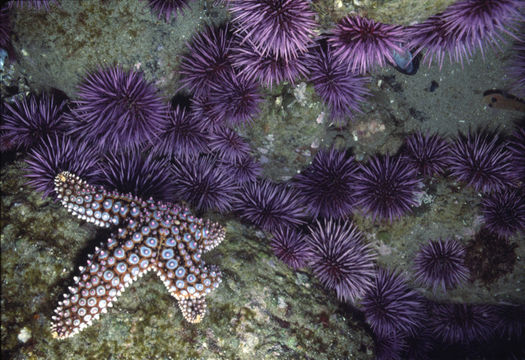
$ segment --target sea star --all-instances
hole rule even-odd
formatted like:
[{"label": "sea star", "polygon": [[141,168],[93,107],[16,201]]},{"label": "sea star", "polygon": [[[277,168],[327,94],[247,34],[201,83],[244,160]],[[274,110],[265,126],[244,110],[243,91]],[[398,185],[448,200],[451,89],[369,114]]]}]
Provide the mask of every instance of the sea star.
[{"label": "sea star", "polygon": [[64,299],[58,303],[51,328],[54,337],[65,338],[72,336],[89,326],[104,313],[127,287],[150,270],[154,270],[170,292],[177,300],[184,317],[189,323],[197,323],[201,321],[206,311],[205,296],[218,286],[221,281],[220,272],[212,266],[206,267],[200,256],[216,246],[224,239],[225,231],[220,225],[193,216],[188,209],[168,203],[156,202],[151,199],[146,201],[132,195],[106,191],[103,187],[98,187],[88,184],[77,176],[68,172],[62,172],[55,177],[55,190],[62,203],[68,210],[81,219],[102,227],[118,226],[118,230],[105,242],[95,249],[95,253],[88,256],[87,266],[80,268],[80,275],[74,277],[74,286],[69,286],[69,293],[64,294]]}]

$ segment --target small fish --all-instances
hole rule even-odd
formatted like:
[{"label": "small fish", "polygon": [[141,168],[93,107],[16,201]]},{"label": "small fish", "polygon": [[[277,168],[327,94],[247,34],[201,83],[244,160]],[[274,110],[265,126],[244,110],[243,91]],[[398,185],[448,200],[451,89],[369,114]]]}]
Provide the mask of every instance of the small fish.
[{"label": "small fish", "polygon": [[488,90],[483,93],[483,102],[487,104],[489,107],[501,109],[511,110],[525,112],[525,100],[519,98],[513,95],[501,90]]},{"label": "small fish", "polygon": [[419,63],[420,55],[413,56],[412,52],[408,50],[402,52],[398,52],[394,50],[391,57],[395,60],[395,64],[391,64],[395,69],[404,74],[408,75],[412,75],[416,74],[419,68]]}]

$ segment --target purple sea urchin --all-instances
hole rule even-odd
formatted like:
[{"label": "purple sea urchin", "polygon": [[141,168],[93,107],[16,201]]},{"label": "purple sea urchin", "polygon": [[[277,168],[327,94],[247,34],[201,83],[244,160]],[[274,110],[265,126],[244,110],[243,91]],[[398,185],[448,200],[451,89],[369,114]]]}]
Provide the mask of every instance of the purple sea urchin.
[{"label": "purple sea urchin", "polygon": [[307,211],[312,217],[316,217],[320,216],[325,217],[340,218],[350,213],[355,202],[353,184],[354,176],[358,168],[358,166],[353,157],[346,156],[345,152],[336,150],[333,148],[328,150],[320,150],[315,156],[310,166],[297,175],[294,180],[294,185],[299,191],[305,200]]},{"label": "purple sea urchin", "polygon": [[435,290],[440,287],[444,291],[455,288],[459,284],[466,281],[469,276],[469,272],[464,263],[465,257],[465,249],[457,240],[451,239],[445,239],[447,240],[430,241],[421,247],[414,260],[415,277],[418,282]]},{"label": "purple sea urchin", "polygon": [[8,2],[8,7],[12,7],[15,6],[19,8],[37,9],[38,10],[42,9],[49,10],[51,4],[58,4],[57,0],[11,0],[9,1]]},{"label": "purple sea urchin", "polygon": [[302,202],[296,190],[281,184],[274,183],[267,179],[261,179],[254,182],[248,182],[242,185],[239,193],[235,200],[234,206],[234,210],[240,214],[240,217],[249,221],[264,230],[269,231],[273,231],[279,226],[286,226],[291,227],[303,224],[304,212],[302,208]]},{"label": "purple sea urchin", "polygon": [[438,135],[437,134],[427,135],[423,135],[421,132],[417,132],[405,138],[405,142],[402,151],[402,155],[419,171],[417,172],[425,177],[430,177],[436,175],[442,175],[446,169],[449,163],[449,143]]},{"label": "purple sea urchin", "polygon": [[417,335],[406,338],[406,342],[409,347],[404,355],[406,360],[431,360],[431,354],[433,349],[435,345],[435,340],[427,326],[423,326],[418,330]]},{"label": "purple sea urchin", "polygon": [[338,61],[347,64],[348,69],[358,73],[364,74],[376,65],[383,66],[388,62],[395,63],[392,54],[395,52],[402,53],[405,51],[402,47],[405,40],[405,35],[403,27],[399,25],[392,25],[380,23],[360,16],[349,16],[342,19],[336,26],[327,40],[332,44],[334,56]]},{"label": "purple sea urchin", "polygon": [[504,238],[508,238],[517,232],[525,230],[525,189],[507,189],[489,194],[484,196],[481,203],[481,210],[486,228],[490,231]]},{"label": "purple sea urchin", "polygon": [[133,71],[125,71],[119,67],[112,67],[89,74],[79,87],[78,92],[78,99],[73,102],[75,106],[72,110],[72,116],[68,118],[73,134],[81,134],[88,142],[97,144],[102,149],[120,150],[135,147],[147,141],[151,142],[157,131],[165,125],[166,119],[167,106],[157,94],[157,90],[138,73]]},{"label": "purple sea urchin", "polygon": [[162,159],[155,158],[151,155],[144,156],[141,150],[133,149],[129,151],[106,155],[104,163],[102,167],[102,181],[103,185],[123,193],[129,193],[145,199],[152,198],[165,201],[171,200],[171,184],[169,166],[168,162]]},{"label": "purple sea urchin", "polygon": [[260,112],[259,105],[262,100],[256,81],[252,81],[230,74],[221,78],[220,83],[212,85],[212,90],[208,99],[210,108],[209,113],[214,123],[226,123],[232,125],[236,125],[245,124],[251,121]]},{"label": "purple sea urchin", "polygon": [[513,166],[513,176],[517,181],[521,181],[525,185],[525,128],[523,126],[515,130],[508,144],[508,148],[511,154],[511,163]]},{"label": "purple sea urchin", "polygon": [[309,263],[315,275],[326,288],[335,291],[339,299],[352,302],[363,295],[373,284],[373,279],[375,272],[375,254],[367,244],[363,242],[362,235],[355,225],[348,221],[335,221],[331,219],[318,221],[309,228],[310,232],[307,238],[311,253]]},{"label": "purple sea urchin", "polygon": [[219,117],[215,114],[216,112],[214,102],[211,101],[211,96],[204,96],[200,97],[192,97],[190,107],[191,112],[190,113],[193,118],[198,119],[202,123],[209,129],[213,131],[214,130],[224,126],[224,118]]},{"label": "purple sea urchin", "polygon": [[496,324],[495,333],[504,338],[508,338],[517,340],[522,339],[522,337],[525,333],[525,305],[521,304],[520,305],[508,304],[499,304],[495,306],[495,312]]},{"label": "purple sea urchin", "polygon": [[174,182],[173,180],[174,191],[176,198],[186,201],[190,204],[198,211],[205,211],[215,209],[221,212],[226,212],[231,210],[235,192],[237,188],[233,178],[220,167],[216,158],[211,156],[201,156],[192,158],[180,159],[176,159],[173,168]]},{"label": "purple sea urchin", "polygon": [[464,0],[455,2],[446,9],[441,16],[445,19],[448,32],[456,38],[456,41],[464,43],[470,53],[477,47],[483,52],[483,42],[487,42],[498,46],[497,42],[503,40],[502,33],[513,35],[508,29],[516,22],[524,19],[519,10],[524,7],[523,1],[519,0]]},{"label": "purple sea urchin", "polygon": [[448,53],[450,60],[462,63],[465,57],[470,57],[478,47],[482,52],[484,43],[490,43],[497,46],[497,41],[502,40],[501,33],[511,33],[505,29],[521,16],[519,12],[521,5],[519,0],[465,0],[454,3],[443,12],[432,16],[422,23],[410,26],[407,30],[407,35],[410,40],[408,48],[416,48],[418,52],[426,48],[424,60],[430,64],[435,57],[441,69],[446,54]]},{"label": "purple sea urchin", "polygon": [[189,0],[148,0],[149,5],[153,12],[157,14],[158,18],[165,17],[167,23],[170,21],[170,17],[176,18],[179,12],[181,12],[183,8],[188,6]]},{"label": "purple sea urchin", "polygon": [[412,206],[417,204],[416,197],[421,187],[421,183],[414,168],[401,157],[397,156],[384,155],[371,158],[368,163],[360,165],[360,170],[356,176],[356,181],[354,186],[357,199],[357,205],[361,206],[366,214],[371,215],[374,222],[376,218],[388,220],[390,222],[408,212]]},{"label": "purple sea urchin", "polygon": [[296,270],[305,266],[307,262],[309,254],[309,248],[306,242],[304,234],[295,229],[282,226],[280,226],[272,232],[273,236],[270,245],[274,254],[282,261],[293,269]]},{"label": "purple sea urchin", "polygon": [[403,360],[403,354],[407,347],[407,344],[405,338],[396,334],[394,335],[377,336],[375,340],[375,360]]},{"label": "purple sea urchin", "polygon": [[451,146],[451,156],[449,169],[454,177],[472,187],[477,191],[485,192],[489,192],[502,189],[512,182],[512,176],[513,174],[510,162],[511,158],[510,154],[502,145],[499,140],[497,133],[484,130],[475,133],[470,131],[467,135],[460,133],[457,139]]},{"label": "purple sea urchin", "polygon": [[255,79],[264,86],[271,88],[273,84],[278,84],[284,81],[288,81],[293,84],[298,77],[305,76],[308,72],[305,64],[305,60],[303,55],[286,60],[284,58],[277,56],[271,51],[264,53],[258,50],[247,40],[244,44],[234,49],[232,57],[235,66],[239,71],[239,76],[245,77],[250,80]]},{"label": "purple sea urchin", "polygon": [[77,143],[63,135],[52,134],[44,138],[42,142],[31,151],[27,160],[28,165],[27,172],[28,184],[32,186],[34,189],[43,193],[43,198],[49,196],[54,190],[54,180],[57,174],[63,171],[72,171],[85,179],[96,180],[100,174],[99,162],[100,158],[98,152],[94,149],[89,147],[86,142]]},{"label": "purple sea urchin", "polygon": [[464,56],[470,56],[470,48],[464,44],[457,41],[452,34],[448,33],[447,24],[440,14],[431,16],[421,23],[412,25],[406,29],[408,39],[410,39],[407,47],[416,49],[416,54],[426,49],[423,61],[428,62],[429,66],[435,58],[440,68],[442,67],[445,56],[448,52],[451,63],[453,55],[456,61],[463,61]]},{"label": "purple sea urchin", "polygon": [[209,149],[217,153],[217,156],[226,162],[234,163],[249,155],[250,147],[246,140],[239,135],[232,129],[225,127],[221,127],[214,130],[209,134]]},{"label": "purple sea urchin", "polygon": [[245,183],[250,182],[256,181],[257,177],[261,175],[262,171],[261,165],[257,162],[251,157],[251,156],[247,155],[234,162],[221,162],[220,166],[222,167],[224,172],[232,175],[236,182],[236,183],[240,185]]},{"label": "purple sea urchin", "polygon": [[488,305],[468,304],[437,304],[432,304],[429,319],[429,325],[433,334],[446,343],[460,343],[467,344],[473,341],[482,341],[487,339],[493,334],[496,323],[496,318],[494,312],[494,308]]},{"label": "purple sea urchin", "polygon": [[238,26],[237,33],[245,40],[250,39],[258,50],[263,54],[271,52],[286,61],[297,57],[301,52],[305,52],[307,46],[312,40],[316,24],[314,20],[315,13],[311,10],[306,0],[229,0],[229,7]]},{"label": "purple sea urchin", "polygon": [[222,82],[221,78],[233,71],[231,64],[231,54],[232,38],[228,26],[224,26],[216,28],[209,27],[195,35],[190,43],[188,44],[189,52],[182,57],[179,70],[182,76],[181,80],[185,87],[200,97],[208,95],[212,84],[216,85]]},{"label": "purple sea urchin", "polygon": [[3,119],[3,123],[0,129],[3,137],[5,137],[19,149],[28,149],[43,140],[47,136],[55,133],[60,134],[64,132],[66,128],[61,116],[62,115],[65,103],[55,100],[52,96],[46,95],[39,97],[32,96],[27,97],[22,100],[16,100],[14,104],[4,103],[7,111]]},{"label": "purple sea urchin", "polygon": [[409,287],[405,280],[400,274],[379,268],[373,286],[368,290],[363,298],[362,303],[363,308],[367,321],[378,336],[398,336],[413,335],[421,325],[424,313],[424,306],[422,298],[414,291]]},{"label": "purple sea urchin", "polygon": [[210,88],[207,96],[197,96],[192,99],[191,108],[193,116],[201,120],[213,130],[217,130],[219,127],[227,125],[243,125],[251,121],[260,112],[259,104],[263,101],[257,84],[254,80],[249,80],[243,77],[239,77],[232,73],[227,73],[219,79],[217,83],[210,83]]},{"label": "purple sea urchin", "polygon": [[169,111],[166,123],[164,127],[158,131],[158,138],[152,148],[154,154],[168,157],[177,156],[187,157],[196,155],[207,150],[207,135],[202,122],[188,114],[183,107],[177,106]]},{"label": "purple sea urchin", "polygon": [[321,98],[330,108],[332,117],[340,121],[344,116],[349,116],[354,112],[360,112],[359,103],[364,102],[367,95],[369,95],[369,91],[366,85],[368,78],[362,77],[355,74],[348,70],[346,66],[337,62],[333,55],[333,51],[328,43],[322,42],[311,49],[307,56],[307,67],[310,73],[309,79],[317,93]]}]

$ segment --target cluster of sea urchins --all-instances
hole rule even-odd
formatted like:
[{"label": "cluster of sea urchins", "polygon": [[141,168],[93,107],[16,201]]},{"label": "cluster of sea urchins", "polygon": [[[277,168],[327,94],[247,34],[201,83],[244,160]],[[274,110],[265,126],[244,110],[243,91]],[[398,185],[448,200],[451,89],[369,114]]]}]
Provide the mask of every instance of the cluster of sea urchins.
[{"label": "cluster of sea urchins", "polygon": [[[303,254],[307,263],[324,286],[335,291],[339,298],[349,302],[359,298],[367,319],[377,337],[384,358],[421,358],[432,349],[432,345],[466,346],[498,336],[491,328],[498,317],[497,307],[455,304],[436,304],[429,308],[426,300],[415,292],[401,274],[385,270],[373,271],[369,266],[374,264],[373,254],[369,252],[359,233],[347,218],[359,210],[376,221],[390,222],[410,211],[418,203],[417,198],[425,184],[446,176],[483,193],[481,208],[485,221],[485,228],[501,236],[509,237],[525,229],[525,199],[519,168],[509,165],[522,163],[525,153],[522,143],[523,131],[518,129],[510,139],[504,139],[495,133],[483,129],[459,135],[452,142],[436,134],[416,133],[408,136],[397,154],[372,156],[368,161],[359,163],[348,153],[332,149],[319,151],[309,166],[293,179],[292,185],[298,189],[309,217],[318,219],[305,235],[297,229],[284,238],[282,228],[274,232],[272,247],[279,258],[294,268],[298,266],[298,254]],[[416,282],[435,291],[447,291],[464,283],[470,277],[465,262],[465,249],[457,239],[443,239],[423,244],[414,260],[414,278]],[[422,320],[438,308],[442,321],[449,321],[450,334],[440,322],[426,323]],[[516,342],[519,337],[513,336],[511,341]],[[420,333],[428,334],[420,339]]]},{"label": "cluster of sea urchins", "polygon": [[[1,138],[13,148],[29,150],[29,183],[47,196],[53,192],[52,180],[59,171],[71,171],[91,182],[145,197],[187,202],[197,211],[233,212],[273,235],[271,246],[276,256],[294,269],[309,266],[325,288],[333,290],[341,300],[352,302],[361,298],[366,318],[376,335],[385,358],[399,358],[414,351],[413,340],[434,335],[443,343],[467,343],[492,337],[491,327],[498,326],[514,338],[522,335],[520,325],[510,326],[505,309],[470,305],[429,304],[411,288],[400,273],[377,268],[373,251],[349,217],[360,211],[374,221],[391,222],[410,212],[418,203],[425,181],[432,177],[449,175],[483,193],[482,211],[488,229],[505,238],[525,229],[524,178],[524,131],[520,128],[508,142],[485,130],[460,135],[451,143],[438,135],[418,133],[408,136],[398,154],[375,155],[359,163],[348,152],[322,148],[308,167],[288,183],[276,183],[260,177],[261,168],[251,156],[250,146],[232,127],[251,123],[257,116],[263,97],[261,88],[306,78],[330,109],[334,119],[349,117],[368,94],[363,74],[378,66],[396,62],[394,53],[426,49],[425,59],[443,61],[445,54],[460,63],[476,49],[499,38],[521,16],[519,0],[460,1],[422,23],[408,27],[384,24],[358,16],[346,16],[331,32],[316,39],[314,15],[307,0],[225,1],[234,18],[231,24],[207,27],[192,38],[180,64],[181,82],[191,96],[190,108],[167,104],[143,74],[116,66],[93,70],[80,84],[75,98],[66,104],[48,95],[20,100],[7,107]],[[456,240],[438,240],[422,246],[415,260],[415,280],[432,289],[450,290],[467,279],[468,273],[463,263],[464,249]],[[180,0],[148,0],[154,12],[170,21],[189,2]],[[431,313],[437,320],[427,324],[422,320]]]}]

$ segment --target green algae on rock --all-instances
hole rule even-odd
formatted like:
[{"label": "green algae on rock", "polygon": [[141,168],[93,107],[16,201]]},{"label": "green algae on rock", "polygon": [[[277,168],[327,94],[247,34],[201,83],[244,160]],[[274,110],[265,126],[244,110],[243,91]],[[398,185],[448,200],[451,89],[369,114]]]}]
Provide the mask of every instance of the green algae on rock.
[{"label": "green algae on rock", "polygon": [[408,24],[420,22],[437,13],[442,11],[457,0],[321,0],[314,2],[312,6],[319,15],[319,21],[322,28],[327,30],[331,25],[350,13],[354,12],[379,22],[391,24],[410,25]]},{"label": "green algae on rock", "polygon": [[75,87],[87,72],[118,64],[130,69],[141,70],[148,81],[155,79],[156,85],[164,96],[174,93],[180,85],[176,83],[179,54],[186,50],[186,43],[192,36],[197,28],[207,22],[220,22],[226,18],[226,11],[220,8],[208,15],[203,1],[193,1],[185,12],[170,24],[156,17],[150,10],[147,1],[90,1],[62,0],[59,6],[52,6],[49,11],[41,12],[18,9],[14,12],[13,31],[16,35],[15,50],[22,55],[18,60],[27,73],[31,88],[35,89],[58,88],[71,97],[75,92]]}]

